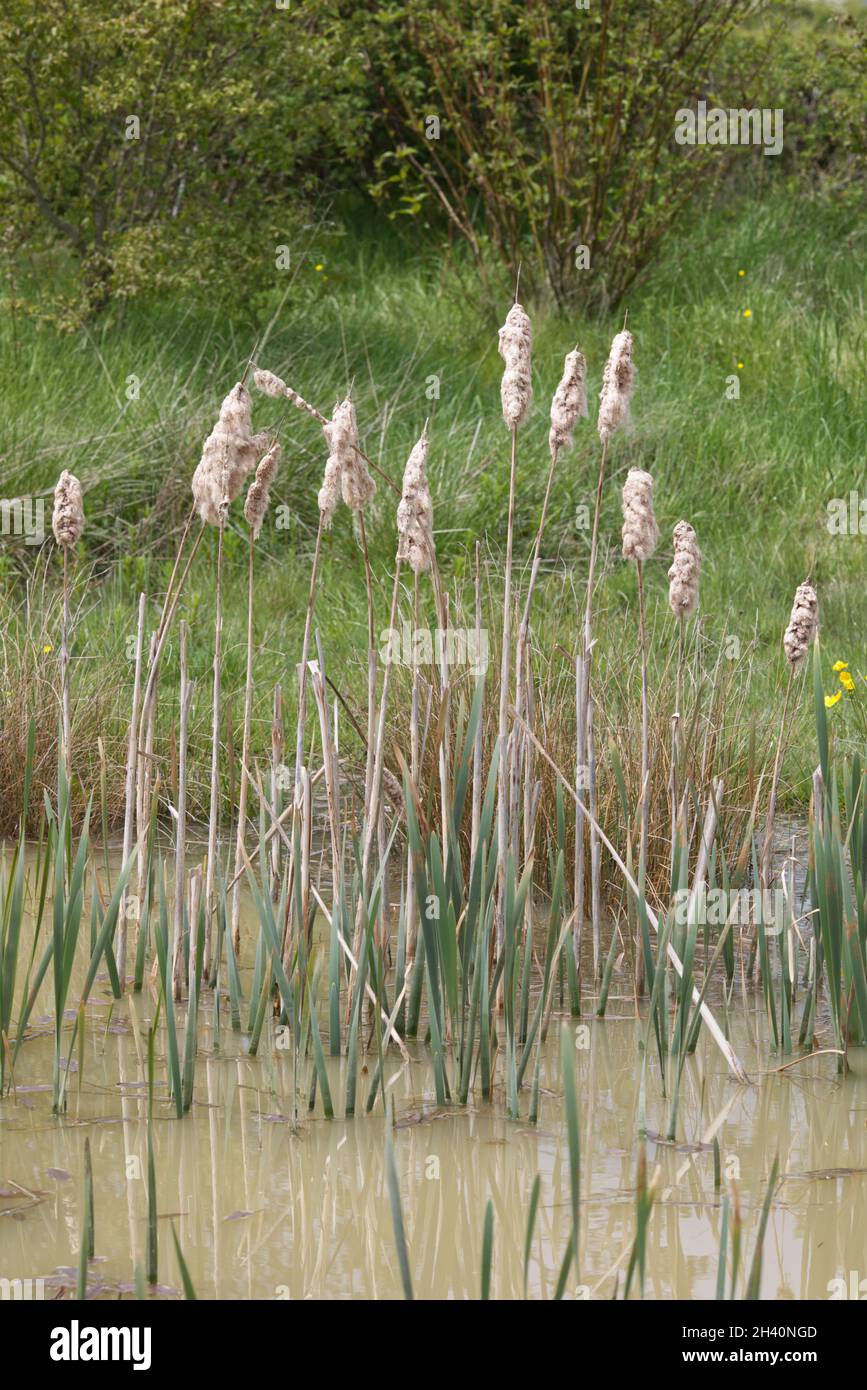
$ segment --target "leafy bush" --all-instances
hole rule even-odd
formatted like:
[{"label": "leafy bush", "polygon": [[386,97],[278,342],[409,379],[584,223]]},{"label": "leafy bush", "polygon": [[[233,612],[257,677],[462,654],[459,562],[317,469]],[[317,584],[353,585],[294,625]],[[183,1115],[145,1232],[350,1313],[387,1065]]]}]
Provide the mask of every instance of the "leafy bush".
[{"label": "leafy bush", "polygon": [[437,214],[470,246],[483,274],[494,260],[548,288],[558,303],[570,298],[614,300],[630,285],[696,188],[726,167],[725,149],[674,144],[675,112],[703,97],[712,105],[746,106],[765,56],[754,45],[749,53],[728,44],[733,31],[766,9],[761,0],[587,0],[587,8],[548,4],[546,0],[437,0],[400,0],[372,7],[363,32],[366,58],[391,140],[379,160],[378,195],[395,195],[392,211],[425,220]]},{"label": "leafy bush", "polygon": [[11,214],[3,244],[8,254],[63,244],[73,252],[76,275],[67,315],[73,322],[109,299],[160,287],[219,297],[232,282],[249,293],[257,275],[273,277],[278,245],[293,246],[331,164],[356,152],[360,125],[360,66],[346,62],[338,49],[334,7],[325,2],[280,8],[271,3],[224,4],[219,0],[142,0],[121,8],[107,0],[33,6],[30,0],[6,0],[0,17],[0,191]]}]

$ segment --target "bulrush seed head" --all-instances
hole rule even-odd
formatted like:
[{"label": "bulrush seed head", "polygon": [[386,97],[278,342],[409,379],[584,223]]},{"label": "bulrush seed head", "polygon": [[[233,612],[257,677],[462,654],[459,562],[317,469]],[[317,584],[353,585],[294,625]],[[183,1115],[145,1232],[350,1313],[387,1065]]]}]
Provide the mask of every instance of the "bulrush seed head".
[{"label": "bulrush seed head", "polygon": [[427,426],[413,448],[407,462],[403,479],[402,497],[397,510],[398,560],[408,562],[415,575],[429,570],[435,553],[433,534],[433,515],[431,495],[426,474],[428,447]]},{"label": "bulrush seed head", "polygon": [[701,557],[695,530],[687,521],[680,520],[673,531],[674,553],[673,563],[668,572],[669,586],[669,604],[675,616],[681,618],[691,616],[698,606]]},{"label": "bulrush seed head", "polygon": [[84,518],[82,490],[79,480],[67,470],[63,470],[55,487],[52,524],[55,540],[59,547],[67,548],[77,543],[84,529]]},{"label": "bulrush seed head", "polygon": [[254,384],[261,393],[274,397],[285,396],[288,389],[285,382],[275,374],[267,370],[256,368],[253,375]]},{"label": "bulrush seed head", "polygon": [[638,469],[630,469],[623,490],[623,511],[624,519],[622,531],[623,553],[626,558],[641,562],[648,560],[655,549],[659,536],[653,510],[653,478],[648,472]]},{"label": "bulrush seed head", "polygon": [[531,365],[532,329],[530,319],[521,305],[516,302],[509,311],[504,325],[499,331],[499,352],[506,365],[501,384],[501,398],[504,421],[509,429],[519,427],[528,415],[532,401]]},{"label": "bulrush seed head", "polygon": [[795,672],[800,668],[816,635],[818,626],[818,600],[816,592],[809,583],[803,583],[797,588],[789,624],[784,635],[783,643],[787,658]]},{"label": "bulrush seed head", "polygon": [[566,355],[563,375],[553,397],[551,407],[551,424],[549,434],[549,446],[552,459],[556,460],[561,449],[571,445],[574,428],[580,418],[586,418],[588,413],[586,391],[586,362],[584,356],[576,349]]},{"label": "bulrush seed head", "polygon": [[323,415],[278,376],[268,370],[256,368],[253,375],[254,384],[261,393],[274,397],[282,396],[286,398],[297,407],[305,411],[322,424],[326,423]]},{"label": "bulrush seed head", "polygon": [[335,405],[331,421],[326,421],[323,430],[329,449],[323,480],[318,496],[318,502],[325,530],[329,530],[340,499],[342,475],[344,469],[354,453],[355,419],[351,400],[347,399]]},{"label": "bulrush seed head", "polygon": [[633,338],[627,330],[623,330],[613,339],[608,359],[604,371],[597,428],[602,442],[607,441],[617,429],[628,421],[630,401],[633,392],[635,372],[632,356]]},{"label": "bulrush seed head", "polygon": [[258,464],[255,478],[248,491],[244,509],[244,513],[251,530],[254,541],[258,539],[269,502],[270,489],[278,470],[281,454],[281,446],[276,441]]},{"label": "bulrush seed head", "polygon": [[344,502],[350,510],[358,511],[366,507],[376,492],[376,485],[359,450],[355,408],[348,397],[336,411],[332,423],[332,449],[341,453],[341,488]]},{"label": "bulrush seed head", "polygon": [[204,445],[201,459],[193,475],[192,488],[195,505],[201,520],[217,526],[224,520],[230,504],[239,495],[245,479],[268,445],[268,434],[264,432],[254,436],[251,432],[251,398],[244,385],[239,382],[224,399],[218,420]]}]

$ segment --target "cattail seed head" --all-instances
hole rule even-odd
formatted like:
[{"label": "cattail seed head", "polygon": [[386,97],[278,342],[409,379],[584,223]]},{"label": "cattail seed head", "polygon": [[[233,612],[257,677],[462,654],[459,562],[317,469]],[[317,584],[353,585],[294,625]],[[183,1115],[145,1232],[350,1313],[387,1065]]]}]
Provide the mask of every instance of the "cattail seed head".
[{"label": "cattail seed head", "polygon": [[209,524],[220,525],[224,520],[230,504],[240,493],[245,479],[269,444],[266,431],[254,436],[251,432],[251,398],[244,385],[238,382],[221,404],[219,419],[204,444],[201,459],[193,475],[192,488],[195,505],[201,519]]},{"label": "cattail seed head", "polygon": [[376,483],[370,474],[359,447],[355,409],[348,396],[339,408],[340,416],[338,423],[338,410],[332,422],[332,450],[341,454],[341,489],[344,502],[351,511],[358,511],[366,507],[376,492]]},{"label": "cattail seed head", "polygon": [[674,553],[673,563],[668,572],[669,586],[669,604],[676,618],[688,618],[698,606],[701,555],[695,530],[687,521],[680,520],[673,531]]},{"label": "cattail seed head", "polygon": [[254,385],[262,393],[274,397],[285,396],[288,389],[285,382],[275,374],[267,370],[256,368],[253,374]]},{"label": "cattail seed head", "polygon": [[622,425],[628,421],[630,402],[634,386],[635,369],[632,357],[633,337],[626,329],[614,336],[604,372],[597,427],[601,440],[605,442]]},{"label": "cattail seed head", "polygon": [[549,435],[549,446],[552,459],[556,460],[561,448],[571,445],[573,432],[578,420],[587,416],[586,377],[586,362],[584,356],[576,349],[566,355],[563,375],[552,400],[551,409],[551,425]]},{"label": "cattail seed head", "polygon": [[501,398],[504,421],[509,429],[519,427],[528,415],[532,400],[531,366],[532,330],[530,319],[521,305],[516,302],[509,310],[504,326],[499,330],[499,352],[506,365],[501,384]]},{"label": "cattail seed head", "polygon": [[63,470],[55,487],[52,524],[55,540],[59,547],[67,548],[77,543],[84,529],[83,495],[79,480],[67,470]]},{"label": "cattail seed head", "polygon": [[277,375],[265,369],[255,368],[253,375],[254,383],[257,389],[264,394],[274,397],[282,396],[286,398],[298,408],[305,411],[318,421],[323,426],[327,423],[323,415]]},{"label": "cattail seed head", "polygon": [[408,562],[415,575],[428,570],[435,555],[432,502],[426,471],[428,448],[427,426],[411,451],[405,469],[403,480],[402,497],[397,510],[398,560]]},{"label": "cattail seed head", "polygon": [[270,488],[277,474],[281,455],[281,445],[276,441],[261,460],[257,468],[255,478],[248,491],[244,508],[245,517],[251,529],[253,540],[258,539],[269,502]]},{"label": "cattail seed head", "polygon": [[803,662],[816,635],[818,627],[818,600],[816,592],[809,583],[803,583],[797,588],[789,623],[783,638],[784,649],[793,671],[797,672]]},{"label": "cattail seed head", "polygon": [[644,562],[652,555],[659,538],[659,533],[653,512],[653,479],[649,472],[634,468],[629,470],[623,489],[623,511],[624,519],[622,531],[623,553],[626,558]]}]

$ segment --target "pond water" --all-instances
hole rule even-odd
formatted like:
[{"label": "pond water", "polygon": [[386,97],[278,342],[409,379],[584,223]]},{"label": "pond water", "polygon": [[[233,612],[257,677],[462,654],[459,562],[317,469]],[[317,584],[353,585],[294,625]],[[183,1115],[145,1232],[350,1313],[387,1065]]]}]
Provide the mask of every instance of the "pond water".
[{"label": "pond water", "polygon": [[[174,1225],[199,1298],[389,1298],[402,1296],[384,1160],[386,1120],[379,1100],[370,1116],[363,1113],[375,1063],[361,1077],[358,1118],[328,1120],[307,1111],[308,1065],[296,1089],[292,1061],[268,1023],[258,1058],[248,1057],[224,1010],[218,1030],[210,995],[202,1004],[194,1105],[180,1122],[167,1098],[164,1031],[159,1036],[154,1133],[160,1231],[160,1292],[180,1291],[171,1231]],[[395,1106],[394,1149],[416,1297],[478,1297],[484,1212],[490,1197],[495,1215],[492,1297],[523,1296],[523,1250],[531,1186],[538,1172],[542,1190],[528,1274],[529,1296],[551,1297],[570,1232],[569,1169],[562,1100],[559,1020],[566,1019],[574,1037],[581,1138],[580,1272],[568,1284],[567,1297],[610,1298],[624,1275],[635,1230],[640,1025],[625,977],[616,975],[605,1020],[594,1019],[589,995],[580,1022],[555,1012],[543,1054],[538,1125],[506,1120],[501,1088],[491,1104],[437,1108],[428,1050],[412,1043],[410,1061],[389,1055],[385,1087]],[[761,1293],[764,1298],[828,1297],[831,1281],[865,1277],[864,1231],[867,1227],[867,1062],[853,1050],[851,1072],[842,1078],[830,1054],[775,1072],[794,1058],[769,1055],[760,989],[749,987],[726,1012],[719,996],[712,1004],[755,1084],[738,1086],[706,1031],[685,1067],[676,1146],[662,1142],[668,1112],[653,1064],[648,1073],[646,1155],[658,1186],[648,1234],[646,1297],[714,1297],[723,1195],[714,1189],[713,1138],[719,1141],[724,1174],[736,1176],[748,1262],[771,1165],[778,1152],[780,1173],[765,1240]],[[81,1229],[84,1141],[90,1139],[94,1177],[96,1257],[89,1268],[92,1295],[131,1294],[146,1242],[146,1049],[157,998],[153,988],[115,1002],[103,976],[88,1006],[81,1067],[73,1056],[65,1117],[52,1116],[53,997],[45,984],[16,1066],[15,1091],[0,1101],[0,1279],[46,1279],[46,1296],[73,1292]],[[344,1059],[327,1059],[335,1107],[342,1112]],[[250,982],[248,949],[241,978]]]}]

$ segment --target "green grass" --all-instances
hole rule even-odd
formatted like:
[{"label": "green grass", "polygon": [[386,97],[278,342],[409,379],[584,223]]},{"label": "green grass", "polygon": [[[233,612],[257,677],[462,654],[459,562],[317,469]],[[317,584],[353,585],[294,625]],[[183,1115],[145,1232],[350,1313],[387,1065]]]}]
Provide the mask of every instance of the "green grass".
[{"label": "green grass", "polygon": [[[668,660],[675,637],[666,602],[671,527],[683,515],[695,525],[703,551],[702,625],[714,641],[725,632],[756,653],[737,676],[761,728],[778,705],[785,675],[780,643],[795,587],[809,571],[820,592],[824,652],[862,669],[862,537],[828,534],[826,503],[859,487],[867,442],[864,359],[865,311],[860,276],[867,220],[771,183],[758,195],[692,214],[627,306],[638,368],[633,433],[614,442],[603,510],[603,585],[598,604],[599,670],[631,708],[635,670],[634,569],[619,558],[620,483],[631,464],[652,470],[662,543],[646,572],[655,664]],[[122,790],[137,592],[146,589],[154,622],[189,502],[189,480],[222,396],[241,371],[262,324],[195,316],[176,303],[114,309],[87,333],[61,337],[51,326],[5,318],[0,333],[0,366],[7,384],[0,410],[0,458],[5,496],[48,496],[62,467],[76,471],[85,485],[88,526],[75,589],[79,616],[73,647],[73,692],[80,776],[87,786],[98,783],[97,732],[105,739],[109,819],[116,824]],[[319,273],[305,266],[291,286],[261,359],[326,412],[352,380],[366,452],[396,481],[426,416],[431,416],[431,475],[440,563],[455,583],[470,582],[474,541],[481,538],[497,596],[508,489],[508,436],[500,418],[497,331],[461,267],[405,254],[368,237]],[[267,748],[274,681],[283,681],[289,736],[325,441],[314,421],[274,400],[256,397],[255,426],[280,425],[285,455],[272,512],[263,534],[257,580],[254,753]],[[8,782],[22,765],[28,713],[37,713],[37,786],[54,782],[58,623],[56,558],[6,537],[0,543],[0,671],[5,699],[0,725],[0,767]],[[581,504],[591,512],[599,444],[590,420],[559,467],[533,614],[537,649],[544,654],[574,650],[590,530],[575,526]],[[515,554],[518,575],[528,558],[546,480],[548,406],[566,351],[578,343],[587,356],[592,415],[609,341],[623,314],[595,323],[531,307],[535,330],[535,409],[519,445]],[[330,674],[357,709],[363,701],[366,642],[362,560],[343,508],[327,541],[316,615]],[[191,677],[197,682],[190,736],[192,814],[207,804],[214,536],[208,535],[181,607],[191,629]],[[245,658],[245,529],[237,506],[227,544],[224,683],[239,745]],[[381,482],[368,523],[384,628],[394,551],[394,494]],[[807,792],[812,708],[806,696],[797,703],[782,789],[783,803]],[[177,700],[175,642],[164,666],[162,716],[171,722]],[[830,715],[842,729],[857,722],[846,696]],[[10,827],[19,813],[13,793],[3,811]],[[740,379],[740,399],[725,399],[730,377]],[[137,401],[124,395],[133,374],[141,386]]]}]

